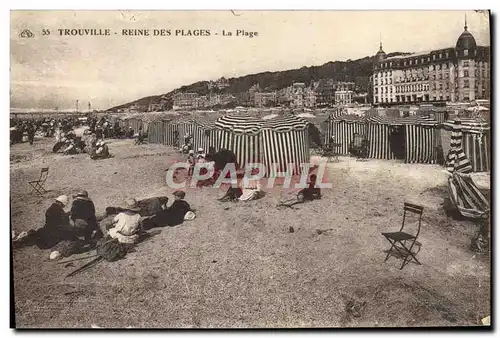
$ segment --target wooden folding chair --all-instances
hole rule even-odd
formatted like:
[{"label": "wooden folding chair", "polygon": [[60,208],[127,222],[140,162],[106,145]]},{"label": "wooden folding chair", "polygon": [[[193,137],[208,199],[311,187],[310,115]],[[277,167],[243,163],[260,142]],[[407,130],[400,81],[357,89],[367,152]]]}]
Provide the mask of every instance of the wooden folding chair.
[{"label": "wooden folding chair", "polygon": [[42,195],[48,191],[46,190],[45,190],[43,186],[46,180],[47,180],[49,168],[47,167],[41,169],[40,176],[38,180],[27,182],[31,185],[32,189],[30,193],[31,194],[36,191],[39,195]]},{"label": "wooden folding chair", "polygon": [[[421,244],[416,241],[420,232],[423,209],[424,207],[404,202],[404,210],[402,226],[398,232],[382,233],[383,236],[391,243],[391,247],[388,252],[384,262],[387,261],[391,254],[404,259],[402,264],[400,270],[413,259],[417,264],[421,265],[416,256],[420,249]],[[410,212],[418,215],[418,228],[416,234],[412,235],[402,230],[404,230],[407,212]],[[419,250],[414,253],[412,250],[416,244]],[[410,243],[408,247],[408,242]]]}]

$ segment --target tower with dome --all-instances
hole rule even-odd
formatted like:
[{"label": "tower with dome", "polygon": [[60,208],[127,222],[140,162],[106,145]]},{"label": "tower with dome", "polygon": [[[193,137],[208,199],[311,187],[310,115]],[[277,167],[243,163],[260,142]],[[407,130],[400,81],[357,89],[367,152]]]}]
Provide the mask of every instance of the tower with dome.
[{"label": "tower with dome", "polygon": [[456,102],[466,102],[478,99],[490,99],[490,46],[478,46],[474,37],[468,29],[467,21],[465,17],[464,30],[458,38],[454,46],[435,50],[388,57],[384,51],[381,41],[379,51],[375,54],[373,71],[371,79],[373,93],[373,104],[378,105],[385,105]]}]

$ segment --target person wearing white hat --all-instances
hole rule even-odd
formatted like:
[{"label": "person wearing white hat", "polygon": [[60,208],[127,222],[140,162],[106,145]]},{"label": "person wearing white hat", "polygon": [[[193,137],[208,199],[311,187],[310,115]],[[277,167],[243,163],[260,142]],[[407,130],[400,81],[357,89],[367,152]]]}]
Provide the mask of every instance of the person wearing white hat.
[{"label": "person wearing white hat", "polygon": [[15,248],[16,247],[35,244],[42,249],[47,249],[52,247],[63,240],[77,240],[76,236],[72,234],[69,225],[69,214],[63,208],[68,205],[69,199],[66,195],[62,195],[57,197],[51,205],[46,211],[45,216],[45,225],[41,228],[34,230],[24,231],[15,238],[13,239]]}]

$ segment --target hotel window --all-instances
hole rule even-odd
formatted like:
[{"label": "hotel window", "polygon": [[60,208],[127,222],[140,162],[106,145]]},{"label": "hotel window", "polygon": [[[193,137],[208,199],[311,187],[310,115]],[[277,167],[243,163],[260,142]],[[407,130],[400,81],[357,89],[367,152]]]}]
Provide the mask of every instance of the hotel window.
[{"label": "hotel window", "polygon": [[449,56],[449,52],[446,52],[446,58],[450,57]]},{"label": "hotel window", "polygon": [[468,67],[469,66],[469,62],[467,61],[463,61],[463,67]]},{"label": "hotel window", "polygon": [[464,77],[469,77],[469,75],[468,70],[464,70]]},{"label": "hotel window", "polygon": [[463,85],[464,88],[469,88],[469,80],[464,80]]},{"label": "hotel window", "polygon": [[422,65],[424,62],[425,62],[423,57],[421,60]]},{"label": "hotel window", "polygon": [[430,57],[428,57],[427,59],[428,63],[430,61]]},{"label": "hotel window", "polygon": [[442,90],[442,86],[443,87],[441,82],[439,85],[439,89]]},{"label": "hotel window", "polygon": [[408,62],[404,61],[404,66],[408,65],[407,64],[407,63]]},{"label": "hotel window", "polygon": [[443,58],[442,57],[442,53],[439,54],[439,59]]},{"label": "hotel window", "polygon": [[468,56],[468,49],[464,49],[464,56]]},{"label": "hotel window", "polygon": [[448,91],[449,87],[449,83],[446,83],[446,88]]}]

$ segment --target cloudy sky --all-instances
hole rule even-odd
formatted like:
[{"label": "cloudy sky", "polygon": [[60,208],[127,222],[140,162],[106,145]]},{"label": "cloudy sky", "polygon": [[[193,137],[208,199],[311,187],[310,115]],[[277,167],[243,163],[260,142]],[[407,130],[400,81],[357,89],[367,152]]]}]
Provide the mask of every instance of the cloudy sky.
[{"label": "cloudy sky", "polygon": [[[381,34],[385,52],[403,51],[414,52],[454,46],[464,27],[464,11],[373,12],[363,11],[252,11],[206,11],[174,12],[157,11],[147,12],[111,11],[12,11],[10,43],[11,51],[11,107],[24,108],[72,108],[77,99],[85,109],[88,102],[96,109],[103,109],[150,95],[162,94],[180,86],[202,80],[216,79],[222,76],[233,77],[265,71],[283,70],[321,64],[331,61],[362,58],[377,52]],[[488,15],[472,11],[466,13],[469,30],[480,45],[490,45]],[[110,36],[60,36],[57,29],[86,29],[110,29]],[[122,29],[148,29],[152,35],[154,29],[171,29],[172,36],[122,36]],[[212,36],[175,36],[175,29],[192,30],[199,29],[210,30]],[[234,36],[237,29],[258,33],[258,37],[251,38]],[[19,33],[28,28],[35,36],[31,38],[21,38]],[[234,32],[232,37],[222,37],[222,30]],[[42,35],[42,29],[50,30],[50,35]]]}]

